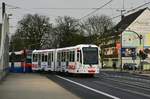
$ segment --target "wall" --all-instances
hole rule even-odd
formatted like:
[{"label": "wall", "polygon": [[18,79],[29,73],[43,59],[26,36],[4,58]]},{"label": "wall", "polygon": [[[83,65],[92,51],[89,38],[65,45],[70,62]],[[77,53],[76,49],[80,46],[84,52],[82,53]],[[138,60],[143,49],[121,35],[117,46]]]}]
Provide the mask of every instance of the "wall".
[{"label": "wall", "polygon": [[8,18],[6,14],[5,13],[4,18],[2,24],[1,38],[0,49],[0,80],[7,74],[8,70],[8,69],[9,63],[8,65],[9,61],[8,63],[9,57],[9,39],[8,35],[9,31],[9,27]]}]

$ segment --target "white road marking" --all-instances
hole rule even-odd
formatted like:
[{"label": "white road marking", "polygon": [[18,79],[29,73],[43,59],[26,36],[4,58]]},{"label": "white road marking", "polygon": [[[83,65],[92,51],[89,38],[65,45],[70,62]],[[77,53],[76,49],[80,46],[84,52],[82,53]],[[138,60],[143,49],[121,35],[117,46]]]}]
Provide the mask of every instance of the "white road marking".
[{"label": "white road marking", "polygon": [[56,75],[58,77],[62,79],[77,85],[85,88],[95,92],[106,96],[114,99],[121,99],[117,97],[109,94],[95,89],[87,86],[79,83],[66,78]]},{"label": "white road marking", "polygon": [[109,87],[117,89],[131,93],[143,96],[148,97],[150,98],[150,95],[143,93],[139,92],[126,89],[121,88],[107,84],[102,82],[96,81],[93,82],[97,83],[102,84]]}]

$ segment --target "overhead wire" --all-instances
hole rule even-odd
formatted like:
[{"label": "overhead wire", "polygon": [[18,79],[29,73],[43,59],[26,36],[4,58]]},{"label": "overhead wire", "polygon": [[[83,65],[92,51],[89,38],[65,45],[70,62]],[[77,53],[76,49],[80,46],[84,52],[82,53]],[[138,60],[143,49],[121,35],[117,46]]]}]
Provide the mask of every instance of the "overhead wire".
[{"label": "overhead wire", "polygon": [[[105,9],[112,9],[110,10],[115,9],[120,9],[118,8],[103,8],[113,1],[114,0],[111,0],[109,1],[100,7],[96,8],[25,8],[12,5],[8,4],[5,5],[11,8],[9,9],[20,9],[32,12],[35,12],[32,10],[37,9],[49,10],[47,9],[54,10],[89,10],[87,9],[91,10],[95,10],[91,12],[84,16],[78,19],[80,20],[84,19],[84,18],[89,16],[98,11],[103,9],[107,10]],[[132,9],[127,11],[124,13],[122,14],[126,14],[134,11],[146,5],[150,4],[150,2],[146,2],[148,3],[145,3]],[[122,15],[118,15],[113,17],[110,19],[114,19],[119,17]],[[57,15],[53,15],[51,16],[55,16]]]},{"label": "overhead wire", "polygon": [[[34,9],[47,10],[94,10],[99,8],[100,7],[95,7],[91,8],[90,7],[86,8],[31,8],[29,9]],[[112,9],[120,9],[118,8],[103,8],[102,9],[106,10],[109,9],[107,10]]]},{"label": "overhead wire", "polygon": [[93,11],[84,16],[78,19],[80,20],[91,15],[104,7],[113,1],[114,0],[111,0],[109,1],[100,7]]},{"label": "overhead wire", "polygon": [[[148,3],[145,3],[134,8],[123,13],[123,14],[127,14],[136,10],[146,5],[150,4],[150,2],[146,2]],[[118,15],[113,17],[110,19],[114,19],[120,17],[122,15]]]}]

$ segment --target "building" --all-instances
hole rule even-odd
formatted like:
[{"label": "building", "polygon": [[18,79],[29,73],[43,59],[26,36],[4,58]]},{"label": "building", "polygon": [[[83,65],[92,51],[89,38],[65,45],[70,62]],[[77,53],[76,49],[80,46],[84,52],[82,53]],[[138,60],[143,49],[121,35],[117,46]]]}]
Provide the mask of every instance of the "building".
[{"label": "building", "polygon": [[[113,33],[109,33],[112,35],[107,35],[107,37],[103,40],[108,41],[104,44],[100,45],[103,50],[104,56],[104,63],[107,66],[111,67],[114,61],[116,63],[118,67],[122,64],[122,67],[124,63],[135,63],[140,64],[140,59],[138,55],[137,55],[139,52],[139,50],[146,50],[146,55],[147,53],[148,57],[147,59],[144,59],[148,62],[150,62],[150,10],[149,8],[139,9],[138,11],[123,17],[121,21],[110,31]],[[119,48],[122,47],[122,49]],[[121,56],[122,54],[122,58]]]}]

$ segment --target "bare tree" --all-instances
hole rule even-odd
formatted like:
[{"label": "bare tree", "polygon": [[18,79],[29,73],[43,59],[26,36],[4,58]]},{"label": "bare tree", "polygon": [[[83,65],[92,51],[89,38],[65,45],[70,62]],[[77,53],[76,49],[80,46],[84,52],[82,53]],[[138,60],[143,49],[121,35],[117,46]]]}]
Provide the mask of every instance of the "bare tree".
[{"label": "bare tree", "polygon": [[100,16],[94,16],[90,17],[86,20],[82,22],[82,28],[85,34],[89,36],[89,43],[99,43],[98,41],[102,38],[103,38],[106,33],[107,33],[106,30],[108,30],[112,28],[113,27],[113,23],[111,19],[107,16],[106,15],[102,15]]},{"label": "bare tree", "polygon": [[[57,47],[63,47],[75,45],[81,43],[81,41],[84,41],[81,39],[84,39],[83,34],[82,36],[79,30],[79,22],[74,18],[67,16],[63,16],[65,17],[59,17],[56,19],[56,23],[57,23],[55,28],[54,31],[57,36],[56,41],[57,39]],[[78,39],[78,42],[75,40]]]},{"label": "bare tree", "polygon": [[49,35],[50,32],[51,34],[51,24],[49,22],[49,18],[48,18],[45,16],[41,16],[37,14],[34,15],[28,14],[26,15],[25,15],[23,19],[18,22],[18,27],[15,34],[12,38],[12,43],[14,47],[16,50],[21,49],[25,48],[23,47],[30,49],[37,49],[42,48],[43,45],[46,40],[45,35]]}]

